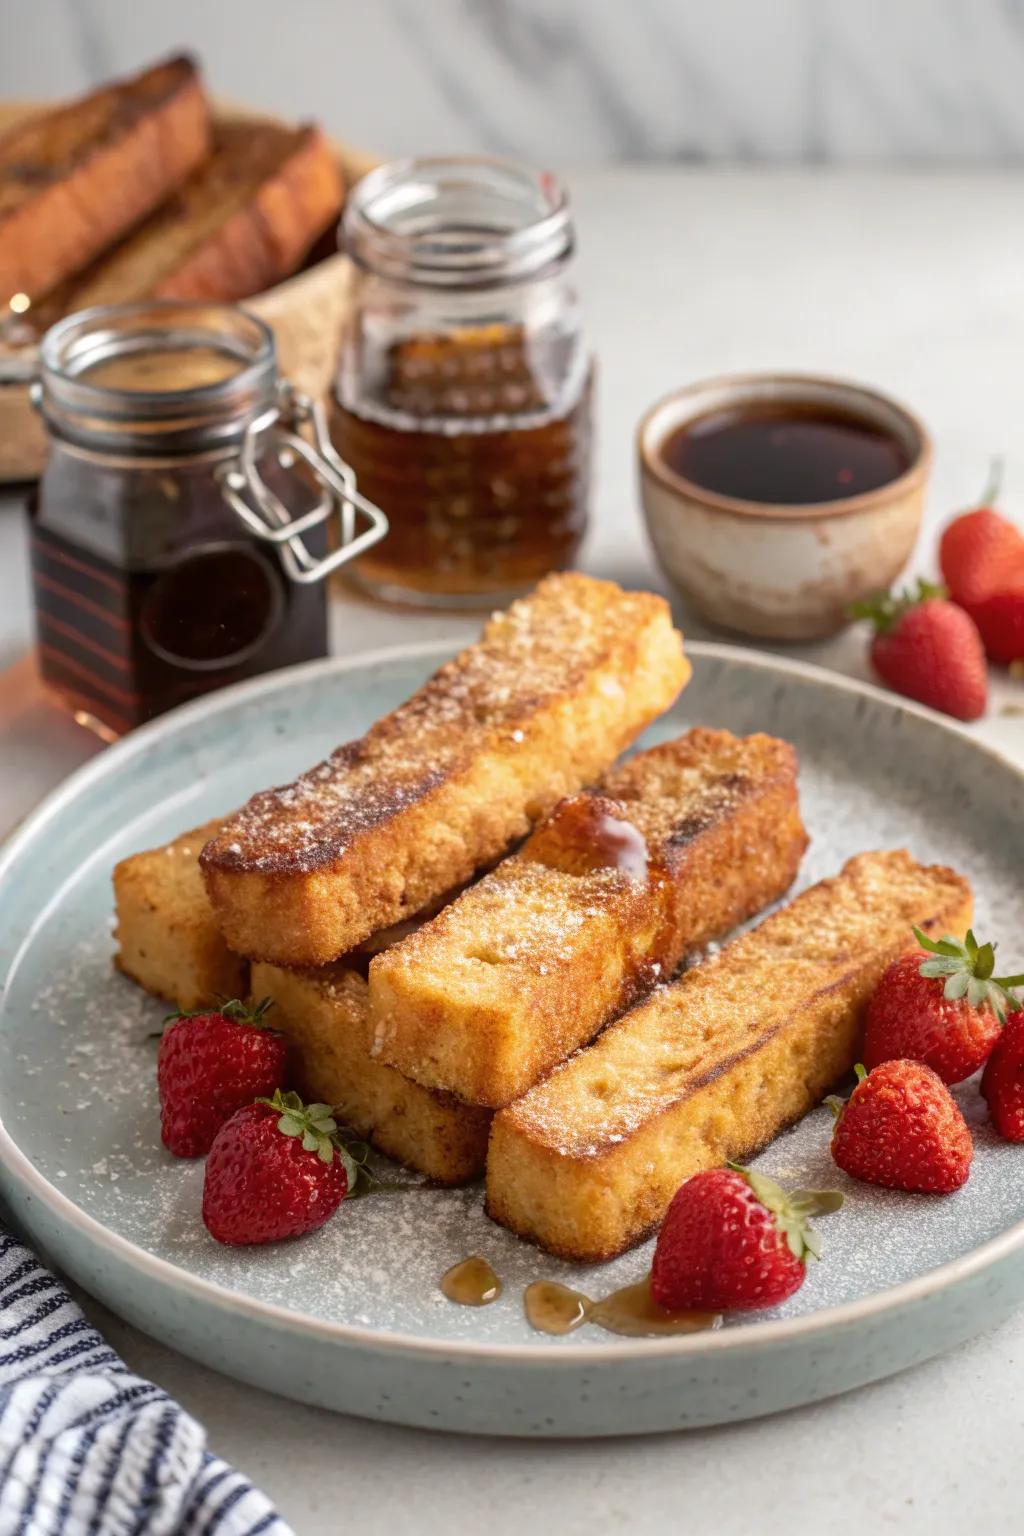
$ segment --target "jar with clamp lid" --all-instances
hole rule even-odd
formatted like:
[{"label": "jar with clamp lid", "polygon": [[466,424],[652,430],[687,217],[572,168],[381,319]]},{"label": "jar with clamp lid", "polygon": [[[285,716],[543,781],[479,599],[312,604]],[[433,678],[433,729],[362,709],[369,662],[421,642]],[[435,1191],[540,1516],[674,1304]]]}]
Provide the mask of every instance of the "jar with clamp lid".
[{"label": "jar with clamp lid", "polygon": [[351,471],[331,446],[320,407],[279,378],[272,334],[258,318],[230,305],[155,301],[87,310],[58,323],[44,336],[34,397],[48,431],[49,455],[29,516],[39,664],[44,683],[84,722],[109,738],[211,689],[327,653],[327,598],[323,577],[385,536],[386,518],[359,494]]}]

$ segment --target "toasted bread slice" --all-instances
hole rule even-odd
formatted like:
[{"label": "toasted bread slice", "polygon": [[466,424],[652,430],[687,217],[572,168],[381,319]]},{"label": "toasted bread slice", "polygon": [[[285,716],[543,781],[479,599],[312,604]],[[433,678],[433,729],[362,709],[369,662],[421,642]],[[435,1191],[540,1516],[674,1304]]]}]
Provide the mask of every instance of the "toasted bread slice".
[{"label": "toasted bread slice", "polygon": [[214,820],[157,849],[136,854],[119,862],[113,873],[117,921],[115,965],[146,990],[186,1011],[228,998],[244,998],[248,991],[248,963],[228,949],[214,918],[199,869],[198,854],[221,823]]},{"label": "toasted bread slice", "polygon": [[783,894],[794,880],[807,840],[798,809],[796,754],[788,744],[762,734],[740,740],[726,731],[695,729],[679,739],[644,752],[607,774],[599,792],[566,799],[517,852],[422,928],[371,961],[369,979],[377,1056],[424,1085],[450,1091],[470,1103],[499,1107],[518,1097],[620,1012],[673,973],[684,954],[731,929]]},{"label": "toasted bread slice", "polygon": [[63,314],[101,304],[155,298],[240,302],[293,274],[319,236],[338,219],[344,195],[343,177],[337,159],[321,131],[311,126],[294,129],[268,123],[231,121],[215,126],[212,155],[156,213],[82,275],[58,289],[40,309],[44,324]]},{"label": "toasted bread slice", "polygon": [[912,923],[932,934],[963,933],[971,918],[971,893],[967,881],[946,867],[921,867],[904,851],[865,854],[850,860],[838,877],[821,882],[611,1026],[599,1040],[495,1117],[488,1155],[487,1210],[496,1220],[555,1254],[584,1261],[606,1259],[635,1243],[659,1223],[679,1183],[697,1171],[753,1154],[820,1099],[857,1059],[864,1007],[886,964],[913,944]]},{"label": "toasted bread slice", "polygon": [[170,59],[136,76],[102,88],[62,108],[31,117],[0,138],[0,305],[4,306],[19,292],[34,300],[77,271],[146,216],[183,183],[210,151],[210,116],[200,77],[191,58]]},{"label": "toasted bread slice", "polygon": [[561,798],[597,778],[646,725],[671,703],[691,673],[665,600],[576,574],[550,576],[529,596],[490,620],[480,641],[441,668],[408,702],[291,785],[258,795],[211,840],[200,857],[209,893],[229,946],[251,957],[297,967],[325,964],[352,948],[373,932],[402,920],[501,855]]},{"label": "toasted bread slice", "polygon": [[483,1171],[491,1115],[487,1111],[462,1104],[450,1096],[426,1090],[370,1057],[372,1031],[366,979],[344,963],[315,972],[294,972],[258,962],[252,969],[253,998],[271,998],[275,1005],[271,1021],[293,1041],[300,1067],[302,1089],[308,1097],[337,1106],[345,1123],[385,1153],[439,1183],[454,1185],[473,1179]]}]

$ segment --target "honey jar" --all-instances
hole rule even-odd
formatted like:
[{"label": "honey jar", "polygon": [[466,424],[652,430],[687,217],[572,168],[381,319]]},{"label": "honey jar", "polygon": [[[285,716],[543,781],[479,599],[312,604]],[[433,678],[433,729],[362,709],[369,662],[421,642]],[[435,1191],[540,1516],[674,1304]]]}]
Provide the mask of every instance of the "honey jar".
[{"label": "honey jar", "polygon": [[356,268],[353,302],[341,347],[330,428],[335,447],[355,472],[361,491],[387,514],[391,532],[345,572],[370,592],[387,600],[448,607],[489,607],[512,599],[548,572],[571,565],[585,531],[590,476],[592,375],[573,278],[574,229],[566,190],[554,176],[498,160],[464,157],[408,160],[382,166],[359,181],[349,198],[342,223],[342,241]]},{"label": "honey jar", "polygon": [[49,451],[40,485],[29,507],[31,559],[40,672],[47,687],[83,722],[109,738],[200,694],[269,670],[327,654],[326,574],[385,535],[387,521],[357,491],[351,472],[332,449],[322,410],[279,378],[272,334],[262,322],[232,305],[153,302],[83,310],[56,325],[43,338],[34,397],[48,431]]}]

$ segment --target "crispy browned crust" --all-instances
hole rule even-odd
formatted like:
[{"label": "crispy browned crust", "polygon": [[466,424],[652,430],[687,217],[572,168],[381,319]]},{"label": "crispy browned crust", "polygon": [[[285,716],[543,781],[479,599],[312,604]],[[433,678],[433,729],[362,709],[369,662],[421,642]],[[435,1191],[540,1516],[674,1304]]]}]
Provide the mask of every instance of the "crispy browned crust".
[{"label": "crispy browned crust", "polygon": [[246,997],[248,989],[248,963],[228,949],[215,921],[198,867],[198,852],[221,823],[214,820],[161,847],[125,858],[114,868],[113,879],[117,920],[115,966],[146,990],[186,1011],[227,998]]},{"label": "crispy browned crust", "polygon": [[372,932],[399,922],[500,856],[563,797],[597,778],[646,725],[671,703],[691,674],[665,600],[572,573],[549,577],[529,596],[490,620],[480,641],[440,669],[406,704],[291,785],[256,796],[204,849],[200,860],[219,921],[232,949],[291,967],[324,964],[356,946]]},{"label": "crispy browned crust", "polygon": [[0,302],[4,305],[19,291],[36,300],[65,278],[78,271],[154,209],[181,184],[209,153],[210,112],[194,61],[183,57],[169,60],[133,77],[98,90],[64,107],[26,120],[0,139]]},{"label": "crispy browned crust", "polygon": [[[736,926],[787,891],[795,876],[808,839],[799,814],[796,754],[788,744],[762,734],[740,739],[727,732],[700,728],[637,756],[605,777],[599,794],[565,801],[521,849],[421,929],[375,958],[370,966],[370,996],[378,1057],[424,1085],[453,1092],[469,1103],[500,1107],[511,1102],[597,1033],[605,1023],[673,973],[683,955]],[[613,868],[592,868],[594,845],[607,815],[635,827],[648,851],[646,879]]]},{"label": "crispy browned crust", "polygon": [[345,1123],[388,1155],[439,1183],[452,1185],[466,1182],[482,1174],[491,1115],[408,1081],[397,1072],[370,1057],[371,1030],[366,980],[343,963],[317,972],[294,972],[258,962],[251,973],[253,998],[269,997],[274,1003],[273,1023],[292,1040],[301,1087],[309,1098],[337,1105]]},{"label": "crispy browned crust", "polygon": [[52,323],[59,315],[95,305],[153,297],[234,302],[250,297],[283,280],[296,270],[317,238],[339,217],[345,188],[337,159],[321,132],[313,126],[291,129],[280,125],[237,121],[216,124],[211,156],[160,209],[77,278],[59,287],[38,310],[35,323]]},{"label": "crispy browned crust", "polygon": [[969,882],[948,868],[919,866],[905,851],[865,854],[850,860],[838,877],[822,882],[625,1016],[592,1045],[494,1119],[488,1156],[487,1210],[494,1219],[556,1255],[589,1262],[608,1258],[637,1242],[659,1223],[679,1183],[699,1170],[749,1156],[814,1105],[857,1059],[864,1007],[885,965],[913,944],[912,923],[930,933],[963,932],[971,920]]}]

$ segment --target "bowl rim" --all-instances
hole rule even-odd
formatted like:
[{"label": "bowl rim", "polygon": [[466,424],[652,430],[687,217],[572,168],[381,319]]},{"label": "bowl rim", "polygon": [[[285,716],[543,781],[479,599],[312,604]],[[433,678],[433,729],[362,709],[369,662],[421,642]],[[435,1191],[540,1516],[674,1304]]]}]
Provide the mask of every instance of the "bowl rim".
[{"label": "bowl rim", "polygon": [[[764,521],[801,522],[878,510],[918,488],[927,479],[934,455],[933,440],[922,419],[905,404],[887,392],[841,376],[803,372],[767,372],[752,371],[716,375],[694,381],[661,395],[643,412],[636,427],[636,447],[642,476],[649,476],[677,498],[684,497],[706,509]],[[686,402],[712,390],[741,389],[746,399],[754,398],[761,388],[769,399],[771,389],[779,385],[821,388],[847,393],[854,414],[858,402],[870,401],[898,415],[918,446],[905,472],[871,491],[823,502],[794,504],[755,501],[717,493],[679,474],[664,461],[651,439],[654,420],[676,402]]]}]

